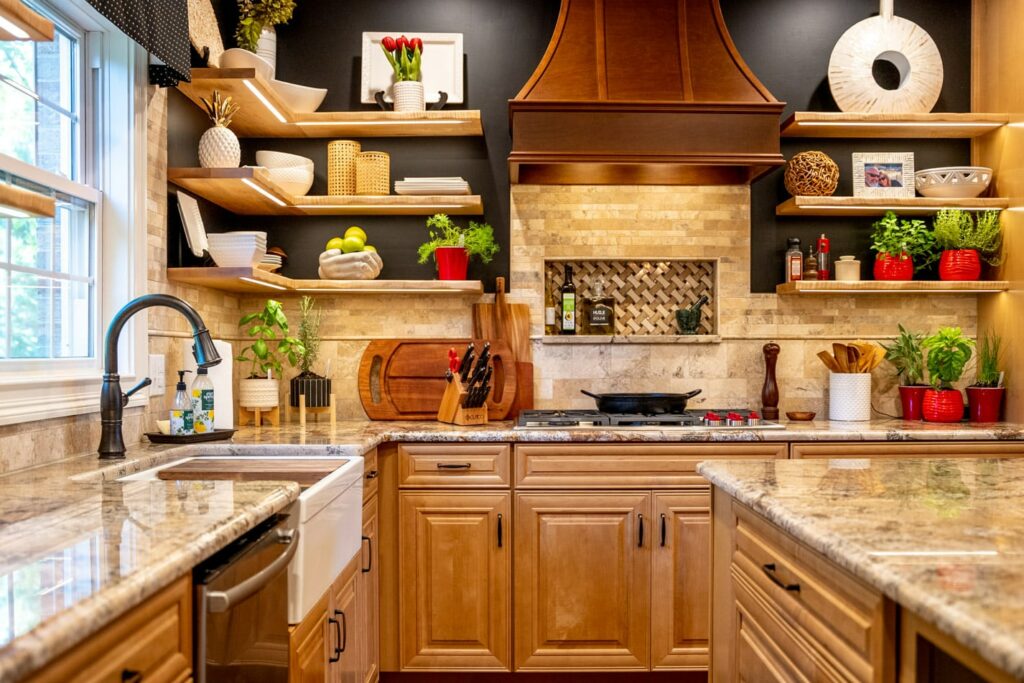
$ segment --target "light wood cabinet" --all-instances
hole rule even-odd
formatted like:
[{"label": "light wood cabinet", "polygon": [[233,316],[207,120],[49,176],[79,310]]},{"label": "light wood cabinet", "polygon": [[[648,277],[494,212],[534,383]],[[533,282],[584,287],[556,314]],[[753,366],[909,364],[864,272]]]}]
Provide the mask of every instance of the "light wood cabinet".
[{"label": "light wood cabinet", "polygon": [[374,496],[363,508],[363,541],[360,572],[357,578],[357,598],[359,609],[359,628],[362,646],[361,683],[375,683],[379,677],[379,642],[380,638],[379,597],[378,501]]},{"label": "light wood cabinet", "polygon": [[331,587],[327,622],[328,626],[329,678],[330,683],[362,683],[364,625],[360,623],[360,609],[357,592],[357,579],[361,572],[361,558],[357,558],[342,573]]},{"label": "light wood cabinet", "polygon": [[576,669],[581,670],[646,670],[649,665],[650,594],[650,553],[655,534],[651,519],[651,494],[646,492],[611,492],[603,493],[521,493],[516,495],[515,580],[516,670]]},{"label": "light wood cabinet", "polygon": [[509,488],[511,449],[509,444],[474,443],[470,444],[443,444],[403,444],[398,447],[400,487],[440,489],[447,488],[469,488],[480,489]]},{"label": "light wood cabinet", "polygon": [[327,682],[329,660],[333,658],[333,647],[329,646],[328,627],[328,616],[331,592],[327,591],[307,614],[301,623],[291,628],[289,648],[289,683],[323,683]]},{"label": "light wood cabinet", "polygon": [[400,601],[399,616],[401,670],[510,670],[511,576],[511,505],[509,492],[452,492],[402,492],[399,497],[399,570]]}]

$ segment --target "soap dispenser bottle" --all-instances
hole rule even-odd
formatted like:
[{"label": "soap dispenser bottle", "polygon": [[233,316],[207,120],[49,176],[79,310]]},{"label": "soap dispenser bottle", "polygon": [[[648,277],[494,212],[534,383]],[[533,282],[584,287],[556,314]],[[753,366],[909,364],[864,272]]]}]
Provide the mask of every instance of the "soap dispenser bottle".
[{"label": "soap dispenser bottle", "polygon": [[183,376],[190,371],[179,370],[179,380],[176,386],[176,393],[173,406],[170,412],[170,435],[179,436],[194,434],[193,413],[192,403],[187,393],[187,387]]},{"label": "soap dispenser bottle", "polygon": [[191,386],[191,399],[193,415],[193,424],[195,433],[200,434],[214,431],[214,387],[208,373],[208,369],[199,367],[197,371],[196,377]]}]

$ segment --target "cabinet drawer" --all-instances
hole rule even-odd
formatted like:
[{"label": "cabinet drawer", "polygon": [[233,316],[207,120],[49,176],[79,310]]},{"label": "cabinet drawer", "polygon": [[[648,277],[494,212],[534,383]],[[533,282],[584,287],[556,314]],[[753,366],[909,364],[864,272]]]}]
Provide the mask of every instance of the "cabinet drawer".
[{"label": "cabinet drawer", "polygon": [[191,614],[191,579],[186,575],[71,650],[60,656],[55,662],[28,680],[32,683],[116,683],[137,678],[148,683],[183,683],[190,679],[192,658]]},{"label": "cabinet drawer", "polygon": [[796,443],[791,446],[793,458],[865,458],[878,457],[909,458],[920,457],[943,458],[968,457],[985,458],[1015,457],[1024,456],[1024,441],[975,442],[965,441],[963,442],[875,442],[853,443],[820,443],[810,444]]},{"label": "cabinet drawer", "polygon": [[516,488],[557,489],[591,489],[595,488],[636,489],[706,487],[709,483],[695,471],[697,464],[703,461],[720,458],[735,459],[741,458],[766,459],[787,457],[786,443],[700,444],[564,444],[516,445]]},{"label": "cabinet drawer", "polygon": [[399,444],[399,484],[401,488],[507,488],[510,484],[510,446],[505,444]]},{"label": "cabinet drawer", "polygon": [[374,449],[364,454],[364,468],[363,499],[364,503],[377,494],[380,474],[379,470],[377,449]]}]

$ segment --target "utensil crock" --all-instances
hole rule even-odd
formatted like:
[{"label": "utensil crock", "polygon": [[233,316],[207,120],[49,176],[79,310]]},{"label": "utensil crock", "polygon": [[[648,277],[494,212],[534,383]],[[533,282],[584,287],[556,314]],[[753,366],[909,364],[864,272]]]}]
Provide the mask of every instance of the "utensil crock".
[{"label": "utensil crock", "polygon": [[833,421],[869,421],[871,417],[871,373],[830,373],[829,400],[829,419]]}]

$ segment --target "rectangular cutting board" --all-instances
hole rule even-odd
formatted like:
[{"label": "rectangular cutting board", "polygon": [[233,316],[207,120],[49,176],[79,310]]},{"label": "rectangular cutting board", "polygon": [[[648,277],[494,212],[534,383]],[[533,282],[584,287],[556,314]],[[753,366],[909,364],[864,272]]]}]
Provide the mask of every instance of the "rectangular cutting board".
[{"label": "rectangular cutting board", "polygon": [[[473,342],[478,353],[486,340],[454,339],[396,340],[374,340],[369,344],[362,357],[359,370],[359,395],[366,414],[371,420],[435,420],[447,383],[444,375],[448,367],[448,350],[454,347],[461,358],[468,344]],[[490,420],[502,420],[508,416],[516,393],[516,376],[514,362],[508,345],[503,342],[491,341],[491,363],[494,368],[491,384],[493,389],[487,402]]]}]

